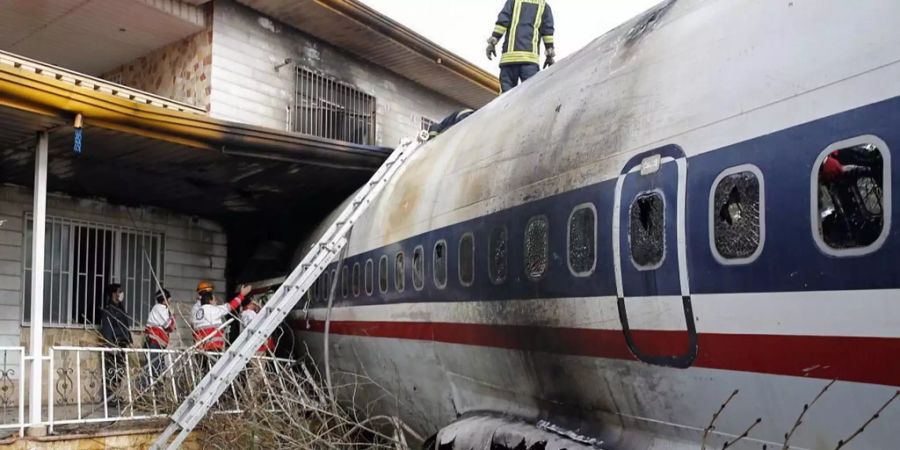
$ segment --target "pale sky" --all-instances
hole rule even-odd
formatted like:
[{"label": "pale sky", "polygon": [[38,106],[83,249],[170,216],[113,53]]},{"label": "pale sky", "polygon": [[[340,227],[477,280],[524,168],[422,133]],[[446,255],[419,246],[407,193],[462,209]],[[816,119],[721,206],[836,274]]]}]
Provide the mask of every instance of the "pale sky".
[{"label": "pale sky", "polygon": [[[487,60],[484,53],[487,40],[505,0],[361,0],[367,4],[442,46],[495,74],[499,72],[496,58],[492,61]],[[547,0],[553,10],[555,22],[555,45],[557,49],[557,60],[576,51],[609,30],[657,4],[661,0]]]}]

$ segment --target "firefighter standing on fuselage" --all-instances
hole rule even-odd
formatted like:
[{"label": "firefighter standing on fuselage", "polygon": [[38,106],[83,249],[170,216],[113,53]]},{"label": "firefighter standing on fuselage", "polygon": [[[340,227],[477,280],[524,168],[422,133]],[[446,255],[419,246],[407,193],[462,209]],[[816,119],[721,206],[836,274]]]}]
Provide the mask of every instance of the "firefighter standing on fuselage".
[{"label": "firefighter standing on fuselage", "polygon": [[540,68],[540,39],[546,48],[545,68],[554,64],[555,60],[553,15],[549,4],[544,0],[507,0],[499,15],[492,35],[488,40],[486,53],[489,60],[496,55],[496,46],[502,36],[506,36],[502,49],[500,64],[501,71],[500,75],[501,91],[506,92],[539,72]]}]

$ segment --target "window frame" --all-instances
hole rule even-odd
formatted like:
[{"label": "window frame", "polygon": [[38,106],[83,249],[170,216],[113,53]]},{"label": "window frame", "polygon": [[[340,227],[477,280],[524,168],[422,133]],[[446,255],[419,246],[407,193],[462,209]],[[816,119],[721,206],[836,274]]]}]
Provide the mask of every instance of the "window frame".
[{"label": "window frame", "polygon": [[[399,293],[403,293],[405,290],[405,273],[406,261],[405,252],[399,250],[394,256],[394,284],[395,290]],[[398,275],[398,256],[400,256],[403,262],[403,266]],[[398,284],[398,280],[401,280],[402,282]]]},{"label": "window frame", "polygon": [[[368,296],[372,296],[375,291],[374,268],[374,263],[372,259],[368,258],[365,263],[364,269],[363,280],[363,289],[367,297]],[[368,277],[369,282],[367,287],[366,282],[365,282]]]},{"label": "window frame", "polygon": [[[665,194],[660,188],[638,192],[628,205],[628,226],[626,232],[628,247],[628,254],[630,262],[635,269],[642,272],[648,272],[657,270],[665,264],[667,258],[668,242],[666,229],[668,225],[666,216],[668,204]],[[660,260],[655,264],[646,266],[637,264],[633,256],[633,252],[631,246],[631,209],[639,198],[645,196],[654,194],[659,196],[662,202],[663,207],[662,214],[662,251]]]},{"label": "window frame", "polygon": [[[545,277],[550,267],[550,222],[547,215],[541,214],[530,217],[526,224],[523,235],[523,271],[525,272],[526,278],[532,281],[539,281]],[[546,225],[545,242],[545,253],[546,263],[544,269],[539,276],[534,277],[530,274],[527,268],[528,263],[527,258],[528,256],[527,251],[528,231],[530,226],[537,220],[543,220]],[[595,218],[595,229],[596,227],[596,216]],[[595,261],[596,259],[596,252],[595,254]]]},{"label": "window frame", "polygon": [[[759,167],[753,164],[748,163],[726,168],[714,179],[709,192],[708,221],[709,228],[708,236],[711,253],[719,264],[729,266],[746,265],[755,262],[761,255],[765,246],[766,236],[766,201],[764,176]],[[727,177],[745,172],[753,173],[759,183],[759,230],[760,238],[757,248],[749,257],[728,259],[719,252],[715,242],[715,194],[720,183]]]},{"label": "window frame", "polygon": [[[509,230],[506,225],[499,225],[490,228],[487,240],[487,254],[488,262],[487,267],[489,280],[492,285],[499,286],[504,285],[509,279]],[[492,238],[496,230],[503,230],[505,238],[506,253],[505,254],[505,266],[506,270],[502,279],[500,280],[495,280],[492,271],[493,258],[492,243]]]},{"label": "window frame", "polygon": [[360,284],[360,264],[358,261],[353,264],[351,271],[351,291],[354,297],[359,297],[362,290]]},{"label": "window frame", "polygon": [[[458,256],[457,260],[458,278],[461,285],[465,287],[469,287],[473,285],[475,281],[476,269],[475,271],[476,253],[477,246],[476,245],[475,236],[473,232],[466,232],[460,236],[458,244]],[[465,237],[471,237],[471,279],[468,283],[463,280],[462,273],[463,275],[462,266],[462,244]]]},{"label": "window frame", "polygon": [[[412,255],[412,278],[413,286],[415,291],[422,291],[425,286],[425,272],[426,272],[424,256],[424,249],[423,245],[419,245],[414,248]],[[420,278],[421,282],[419,286],[416,286],[416,277],[415,273],[416,269],[415,258],[416,251],[420,252],[422,264],[422,272]]]},{"label": "window frame", "polygon": [[[385,254],[379,258],[378,285],[379,291],[381,294],[385,294],[389,291],[390,287],[390,272],[389,267],[388,256]],[[381,283],[382,278],[381,276],[382,272],[382,268],[383,268],[385,284],[385,288],[382,290]]]},{"label": "window frame", "polygon": [[[449,254],[447,242],[444,238],[434,242],[432,254],[432,280],[436,288],[443,290],[445,289],[448,283],[449,272],[448,267]],[[444,281],[442,284],[438,282],[437,262],[437,247],[442,244],[444,248]]]},{"label": "window frame", "polygon": [[349,274],[349,266],[346,264],[344,264],[341,271],[341,293],[343,298],[348,298],[350,293],[350,282],[348,272]]},{"label": "window frame", "polygon": [[[875,135],[865,134],[837,142],[831,144],[819,153],[812,167],[809,184],[810,188],[810,226],[814,242],[819,250],[826,255],[836,257],[856,257],[871,254],[881,249],[889,236],[892,223],[892,181],[891,177],[892,169],[890,148],[882,139]],[[873,243],[867,246],[839,249],[834,248],[828,245],[819,231],[820,220],[819,215],[819,185],[818,181],[820,168],[826,156],[834,151],[865,144],[871,144],[876,146],[881,153],[883,163],[882,210],[883,221],[881,233]]]},{"label": "window frame", "polygon": [[[595,271],[597,266],[598,254],[598,218],[596,206],[592,202],[587,202],[574,206],[568,217],[566,224],[566,260],[568,269],[571,275],[581,278],[591,276]],[[594,255],[592,265],[588,271],[581,272],[577,272],[572,268],[571,247],[571,222],[576,212],[584,209],[588,209],[592,212],[594,220],[593,234],[594,238]]]}]

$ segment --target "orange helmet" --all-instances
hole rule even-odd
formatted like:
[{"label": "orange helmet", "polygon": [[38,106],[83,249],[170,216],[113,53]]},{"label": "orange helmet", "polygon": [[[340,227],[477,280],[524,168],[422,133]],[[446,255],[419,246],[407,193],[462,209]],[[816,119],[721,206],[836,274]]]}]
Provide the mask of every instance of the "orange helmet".
[{"label": "orange helmet", "polygon": [[206,281],[200,281],[197,286],[197,292],[199,293],[210,292],[210,293],[214,291],[214,287],[213,283]]}]

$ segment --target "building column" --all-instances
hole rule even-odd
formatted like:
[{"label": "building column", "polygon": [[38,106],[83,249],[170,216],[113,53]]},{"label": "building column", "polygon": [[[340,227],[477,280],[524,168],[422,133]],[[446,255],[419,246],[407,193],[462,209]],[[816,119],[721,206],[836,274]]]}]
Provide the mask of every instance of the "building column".
[{"label": "building column", "polygon": [[42,399],[43,333],[44,265],[46,213],[47,177],[48,161],[48,145],[49,137],[48,132],[39,132],[37,138],[37,143],[35,159],[35,174],[33,196],[32,270],[31,296],[30,357],[32,363],[29,390],[29,412],[30,434],[43,434],[45,429],[42,423]]}]

